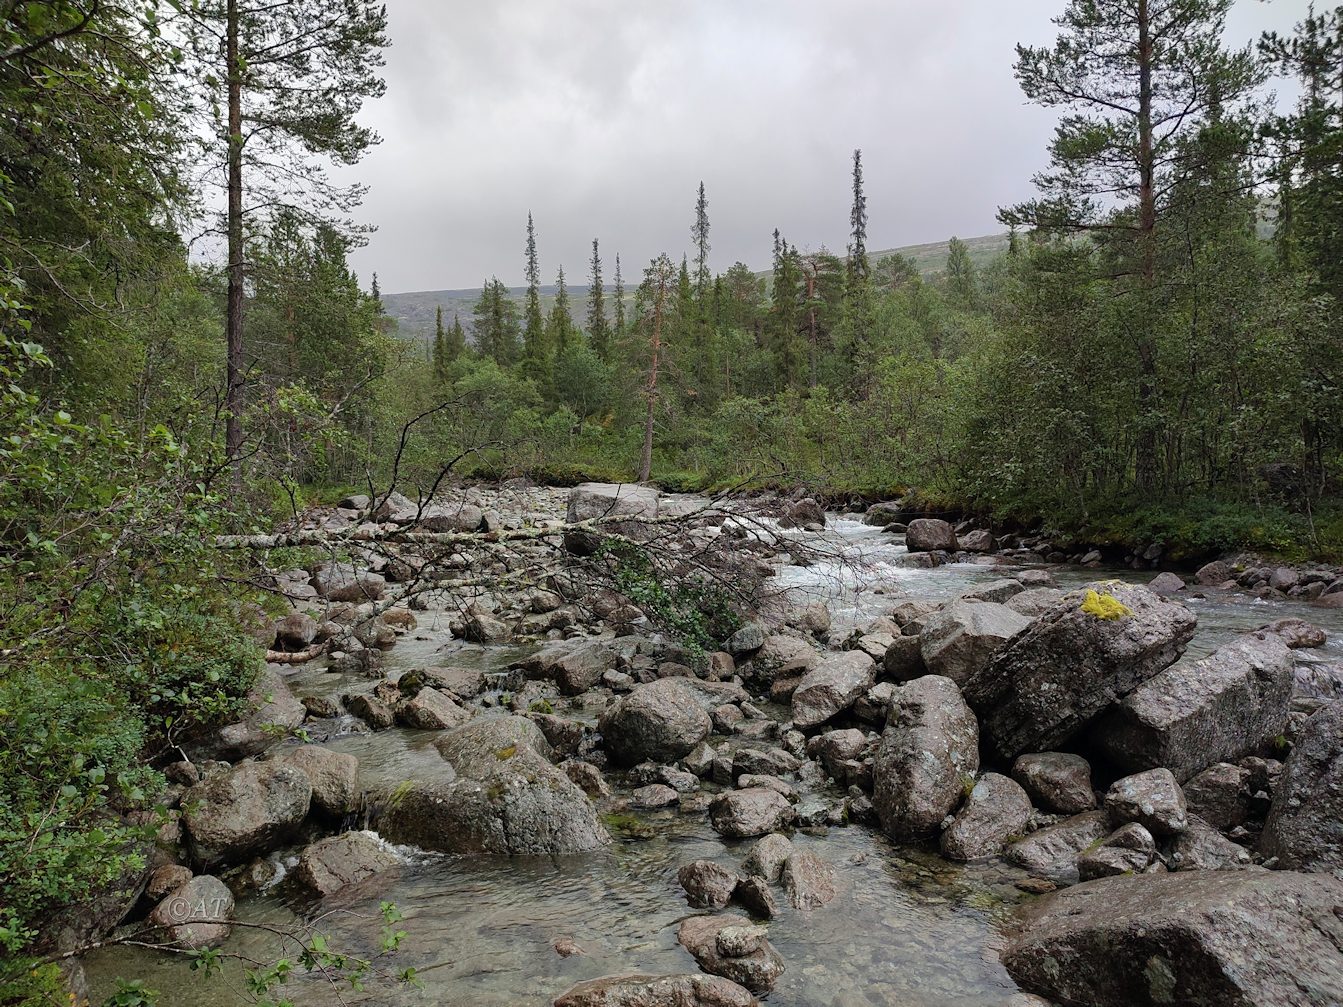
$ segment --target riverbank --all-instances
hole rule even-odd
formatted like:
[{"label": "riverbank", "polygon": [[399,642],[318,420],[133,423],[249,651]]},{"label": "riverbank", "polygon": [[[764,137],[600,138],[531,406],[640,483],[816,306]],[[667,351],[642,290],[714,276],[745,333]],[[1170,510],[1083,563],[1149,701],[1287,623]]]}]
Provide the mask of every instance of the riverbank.
[{"label": "riverbank", "polygon": [[[310,516],[309,527],[342,536],[344,555],[277,572],[295,612],[269,625],[271,650],[298,653],[322,635],[341,646],[300,664],[274,664],[250,720],[192,743],[190,767],[178,766],[176,829],[160,836],[157,867],[222,879],[236,903],[224,949],[264,960],[284,943],[246,923],[290,927],[334,909],[375,914],[377,901],[392,899],[407,918],[398,961],[418,968],[426,992],[379,990],[381,1003],[546,1004],[573,984],[628,970],[676,975],[706,970],[772,984],[771,1004],[1028,1005],[1003,957],[1022,909],[1047,890],[1076,880],[1082,853],[1125,822],[1108,797],[1125,772],[1070,735],[1060,748],[1089,766],[1082,811],[1046,796],[1005,750],[1002,698],[973,697],[974,762],[953,770],[903,811],[898,710],[931,709],[916,699],[915,683],[947,682],[946,709],[977,693],[973,682],[1009,643],[1075,606],[1070,589],[1119,572],[1055,565],[1017,541],[984,543],[988,529],[949,528],[957,549],[911,549],[910,534],[789,499],[710,509],[706,501],[628,490],[574,504],[569,491],[516,484],[455,494],[430,516],[435,536],[454,536],[453,522],[486,529],[485,536],[374,554],[363,501]],[[1271,737],[1241,739],[1230,769],[1235,820],[1188,837],[1189,829],[1153,833],[1144,866],[1181,873],[1196,848],[1199,866],[1253,864],[1284,754],[1338,674],[1343,614],[1303,598],[1255,597],[1237,587],[1187,588],[1187,602],[1167,602],[1139,586],[1100,589],[1121,597],[1131,623],[1204,660],[1277,616],[1312,617],[1329,629],[1323,648],[1275,651],[1276,680],[1293,679]],[[693,653],[658,629],[632,600],[572,579],[583,541],[561,554],[528,534],[562,526],[620,498],[644,520],[684,519],[659,548],[703,550],[720,539],[776,590],[771,603],[711,653]],[[703,956],[680,922],[718,900],[694,889],[708,860],[729,878],[719,921],[764,924],[771,952]],[[102,996],[116,975],[137,974],[165,992],[164,1004],[207,1002],[182,962],[121,946],[86,958],[87,981]],[[747,885],[757,835],[787,833],[794,880]],[[1002,779],[1029,792],[1022,821],[983,820],[975,777],[996,793]],[[309,798],[241,813],[225,795],[253,791],[256,776],[308,792]],[[331,937],[371,955],[366,921],[330,917]],[[418,556],[452,586],[392,598],[413,580]],[[1227,789],[1186,781],[1185,806],[1202,817]],[[342,822],[375,830],[331,861]],[[329,992],[311,976],[291,988],[297,1003],[323,1003]],[[399,501],[378,525],[404,528]],[[914,537],[945,535],[948,528],[917,526]],[[544,568],[544,584],[522,583]]]}]

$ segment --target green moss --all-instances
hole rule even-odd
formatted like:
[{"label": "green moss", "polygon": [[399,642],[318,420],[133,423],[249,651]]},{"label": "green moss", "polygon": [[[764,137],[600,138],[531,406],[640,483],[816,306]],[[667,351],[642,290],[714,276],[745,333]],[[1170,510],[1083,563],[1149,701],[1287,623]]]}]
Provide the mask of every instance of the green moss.
[{"label": "green moss", "polygon": [[513,744],[502,748],[496,751],[496,758],[500,761],[505,761],[514,757],[517,752],[517,745]]},{"label": "green moss", "polygon": [[618,834],[624,838],[648,839],[657,835],[658,830],[636,815],[625,812],[614,812],[601,815],[602,822],[610,832]]},{"label": "green moss", "polygon": [[1101,594],[1094,590],[1088,590],[1080,608],[1082,612],[1102,620],[1111,621],[1133,615],[1133,611],[1109,593]]},{"label": "green moss", "polygon": [[547,700],[543,699],[532,701],[529,708],[530,712],[549,715],[554,714],[554,709],[551,703]]}]

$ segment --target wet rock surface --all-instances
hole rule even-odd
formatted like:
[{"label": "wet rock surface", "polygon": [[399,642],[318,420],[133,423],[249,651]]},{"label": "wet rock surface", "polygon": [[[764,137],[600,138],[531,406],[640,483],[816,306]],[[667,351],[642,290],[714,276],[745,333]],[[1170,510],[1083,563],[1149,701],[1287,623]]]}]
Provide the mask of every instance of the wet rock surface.
[{"label": "wet rock surface", "polygon": [[1014,978],[1031,991],[1060,1002],[1122,1007],[1179,1003],[1236,1007],[1320,1007],[1343,999],[1343,929],[1335,910],[1343,901],[1343,884],[1331,877],[1263,871],[1197,872],[1106,878],[1073,887],[1047,897],[1023,913],[1021,932],[1007,947],[1003,960]]}]

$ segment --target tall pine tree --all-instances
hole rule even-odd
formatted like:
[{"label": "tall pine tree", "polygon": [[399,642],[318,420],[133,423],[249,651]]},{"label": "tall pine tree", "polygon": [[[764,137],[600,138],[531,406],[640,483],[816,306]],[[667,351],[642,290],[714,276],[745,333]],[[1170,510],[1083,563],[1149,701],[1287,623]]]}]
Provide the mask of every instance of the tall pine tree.
[{"label": "tall pine tree", "polygon": [[609,331],[604,305],[604,291],[598,238],[592,240],[592,252],[590,267],[587,329],[592,347],[606,347],[609,343]]},{"label": "tall pine tree", "polygon": [[527,283],[524,314],[523,341],[525,358],[534,363],[546,357],[544,323],[540,303],[540,272],[533,218],[529,210],[527,221],[525,256],[525,276]]}]

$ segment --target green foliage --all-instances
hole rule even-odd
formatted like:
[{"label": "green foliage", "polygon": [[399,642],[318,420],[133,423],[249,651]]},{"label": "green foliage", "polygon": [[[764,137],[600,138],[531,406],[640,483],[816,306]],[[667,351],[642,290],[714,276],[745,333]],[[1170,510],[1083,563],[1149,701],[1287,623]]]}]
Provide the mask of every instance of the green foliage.
[{"label": "green foliage", "polygon": [[652,620],[688,647],[703,653],[714,649],[741,626],[741,616],[733,606],[730,593],[721,586],[696,577],[669,584],[660,578],[647,552],[632,543],[607,538],[598,554],[613,560],[615,569],[614,586]]}]

